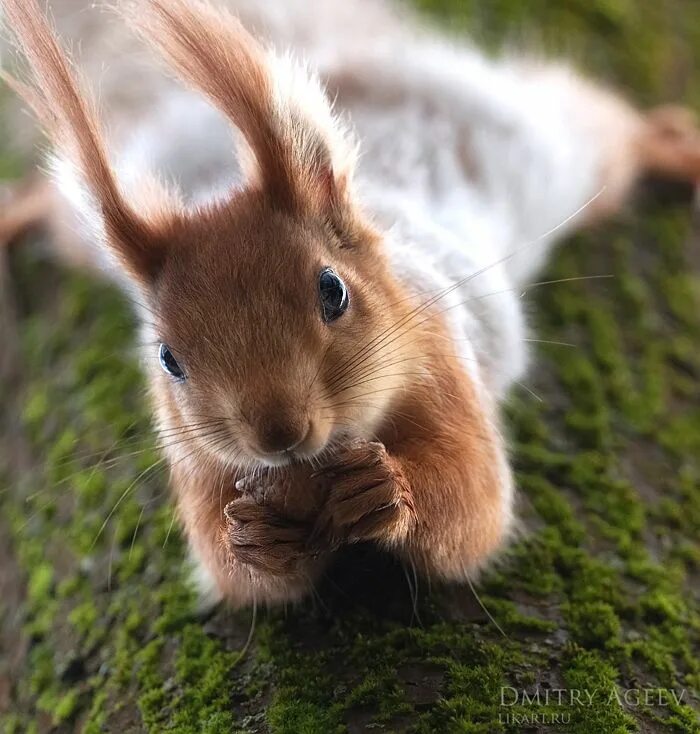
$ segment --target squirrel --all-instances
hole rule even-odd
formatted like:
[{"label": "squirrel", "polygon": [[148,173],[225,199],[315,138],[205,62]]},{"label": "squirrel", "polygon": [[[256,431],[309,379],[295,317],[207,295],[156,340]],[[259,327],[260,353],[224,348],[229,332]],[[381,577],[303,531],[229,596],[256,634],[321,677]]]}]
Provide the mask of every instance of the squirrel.
[{"label": "squirrel", "polygon": [[[31,71],[25,82],[3,72],[6,81],[33,110],[52,147],[49,177],[17,191],[2,207],[0,237],[8,242],[28,227],[43,223],[68,257],[98,266],[123,286],[135,301],[146,343],[142,359],[171,473],[173,496],[204,585],[233,606],[300,600],[344,544],[372,541],[432,577],[457,582],[470,580],[503,548],[515,527],[513,479],[498,404],[527,369],[526,323],[518,297],[561,237],[618,211],[639,175],[650,172],[692,182],[700,177],[700,134],[689,111],[668,106],[645,113],[564,65],[521,59],[497,60],[421,29],[385,0],[286,2],[150,0],[119,3],[122,19],[82,30],[89,62],[105,54],[104,33],[117,40],[112,82],[104,80],[101,98],[117,132],[106,135],[93,97],[35,0],[3,0],[4,14]],[[182,85],[161,77],[147,61],[142,75],[129,72],[140,60],[127,37],[150,45]],[[245,28],[260,28],[264,43]]]}]

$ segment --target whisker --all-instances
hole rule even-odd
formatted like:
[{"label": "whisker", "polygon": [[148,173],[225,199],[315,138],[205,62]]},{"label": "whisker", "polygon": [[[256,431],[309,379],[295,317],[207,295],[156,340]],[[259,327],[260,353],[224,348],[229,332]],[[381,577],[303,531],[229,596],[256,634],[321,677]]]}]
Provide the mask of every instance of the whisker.
[{"label": "whisker", "polygon": [[[431,298],[411,311],[399,320],[398,324],[389,328],[370,341],[368,345],[360,349],[359,355],[370,346],[380,344],[384,336],[390,336],[399,327],[426,310],[436,302],[468,282],[494,267],[511,259],[523,250],[543,240],[561,228],[594,202],[605,191],[604,187],[574,212],[557,225],[535,239],[517,248],[489,265],[483,267],[459,280],[442,290],[438,295]],[[344,366],[346,369],[351,368],[358,354],[358,353],[351,357]]]},{"label": "whisker", "polygon": [[[603,279],[613,277],[612,275],[593,275],[591,276],[583,276],[536,282],[515,288],[510,288],[497,291],[472,297],[451,305],[441,310],[431,314],[417,323],[409,325],[410,326],[397,334],[395,329],[394,333],[396,336],[383,346],[389,346],[397,341],[402,337],[426,323],[433,318],[440,316],[450,311],[463,306],[471,302],[521,288],[528,288],[580,280]],[[378,351],[378,347],[382,344],[378,344],[369,354],[363,355],[363,359],[360,364]],[[341,379],[345,376],[341,373]]]},{"label": "whisker", "polygon": [[425,372],[404,372],[400,373],[395,373],[381,374],[375,377],[370,377],[366,379],[358,381],[329,394],[329,398],[333,398],[342,393],[372,381],[394,377],[420,376],[424,376]]},{"label": "whisker", "polygon": [[536,343],[567,347],[576,348],[580,345],[575,344],[566,342],[551,340],[540,339],[532,338],[523,338],[522,341],[530,343]]},{"label": "whisker", "polygon": [[[209,434],[204,434],[201,436],[195,436],[177,437],[177,439],[160,445],[151,446],[138,450],[121,454],[108,460],[103,459],[94,466],[93,465],[91,476],[98,468],[105,469],[109,469],[127,459],[149,453],[153,450],[162,451],[190,441],[194,438],[207,438],[209,435],[226,432],[226,428],[222,427],[214,430]],[[55,491],[56,488],[68,483],[76,477],[80,475],[87,470],[87,467],[83,467],[54,483],[51,487],[45,488],[26,497],[26,501],[30,501],[42,494],[48,491]]]},{"label": "whisker", "polygon": [[257,599],[254,593],[252,608],[251,624],[249,630],[248,635],[243,647],[234,662],[234,666],[245,658],[250,648],[253,639],[257,621],[257,612],[258,608]]},{"label": "whisker", "polygon": [[145,470],[139,474],[136,478],[126,489],[114,505],[101,526],[96,536],[90,546],[89,550],[93,549],[109,521],[119,506],[130,492],[134,489],[138,482],[140,480],[149,473],[156,467],[164,462],[166,459],[163,457],[152,464]]},{"label": "whisker", "polygon": [[[203,422],[199,424],[186,424],[183,426],[162,431],[156,431],[146,436],[137,436],[130,438],[118,439],[109,447],[103,450],[87,453],[75,454],[56,464],[60,467],[78,460],[87,460],[99,456],[103,456],[125,445],[140,442],[152,441],[154,437],[168,437],[169,434],[184,433],[206,427],[209,423],[222,422],[226,419],[213,419],[210,421]],[[96,466],[100,467],[100,461]],[[78,443],[79,439],[74,442]]]},{"label": "whisker", "polygon": [[508,635],[506,634],[492,615],[486,607],[477,593],[469,575],[465,571],[465,577],[468,584],[477,601],[484,612],[504,638],[508,639]]},{"label": "whisker", "polygon": [[176,509],[173,509],[171,521],[168,528],[162,547],[164,549],[165,549],[172,531],[175,521],[177,513]]},{"label": "whisker", "polygon": [[132,538],[130,546],[128,558],[131,559],[133,552],[138,532],[139,527],[145,511],[147,504],[142,505],[142,506]]}]

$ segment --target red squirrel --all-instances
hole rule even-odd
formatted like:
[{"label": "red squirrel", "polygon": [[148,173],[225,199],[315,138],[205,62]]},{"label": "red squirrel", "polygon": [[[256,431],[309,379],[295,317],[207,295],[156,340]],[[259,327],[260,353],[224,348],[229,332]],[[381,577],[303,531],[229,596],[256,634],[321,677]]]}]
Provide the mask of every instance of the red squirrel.
[{"label": "red squirrel", "polygon": [[[685,111],[669,108],[644,115],[616,96],[559,65],[490,61],[476,51],[416,32],[382,0],[361,0],[352,18],[339,0],[304,9],[300,4],[166,0],[121,3],[122,16],[188,89],[160,80],[160,92],[145,94],[144,114],[122,113],[131,137],[106,137],[94,100],[34,0],[4,0],[5,15],[32,72],[26,81],[3,77],[33,110],[53,146],[50,180],[17,196],[0,217],[0,234],[5,240],[38,220],[48,224],[64,248],[87,252],[137,300],[146,346],[143,361],[171,472],[174,498],[194,555],[218,595],[233,605],[301,599],[342,545],[371,540],[434,578],[467,581],[504,545],[513,527],[513,485],[497,404],[526,368],[525,324],[517,293],[539,268],[557,237],[618,209],[637,176],[649,170],[692,181],[700,174],[700,135]],[[241,19],[280,46],[292,43],[309,57],[336,100],[335,112],[316,73],[290,55],[276,52],[250,35]],[[173,180],[150,170],[144,150]],[[104,107],[121,104],[113,88],[103,98]]]}]

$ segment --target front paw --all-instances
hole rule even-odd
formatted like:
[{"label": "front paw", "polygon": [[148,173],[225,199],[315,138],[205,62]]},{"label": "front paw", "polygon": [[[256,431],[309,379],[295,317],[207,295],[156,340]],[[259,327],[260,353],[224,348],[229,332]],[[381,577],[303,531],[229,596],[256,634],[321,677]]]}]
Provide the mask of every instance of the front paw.
[{"label": "front paw", "polygon": [[224,512],[226,523],[224,540],[232,563],[242,564],[259,573],[274,576],[293,576],[303,572],[302,567],[315,555],[309,551],[308,542],[311,528],[308,523],[293,520],[280,514],[269,505],[263,504],[253,496],[245,494],[226,505]]},{"label": "front paw", "polygon": [[396,542],[408,532],[414,516],[408,484],[399,463],[388,454],[383,444],[356,439],[338,452],[331,463],[315,473],[327,486],[327,497],[315,524],[313,535],[313,543],[327,543],[333,548],[345,543],[373,540],[388,544]]}]

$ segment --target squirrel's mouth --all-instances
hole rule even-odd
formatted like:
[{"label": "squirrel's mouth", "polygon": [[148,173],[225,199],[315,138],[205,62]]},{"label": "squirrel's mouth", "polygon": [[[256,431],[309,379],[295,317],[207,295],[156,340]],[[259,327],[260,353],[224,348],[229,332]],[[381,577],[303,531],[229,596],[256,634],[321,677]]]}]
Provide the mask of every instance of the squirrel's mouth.
[{"label": "squirrel's mouth", "polygon": [[268,467],[283,466],[311,456],[322,449],[322,441],[315,428],[313,422],[309,421],[307,425],[293,438],[287,438],[282,441],[277,441],[276,444],[282,444],[279,448],[264,446],[259,441],[250,444],[250,452],[260,464]]},{"label": "squirrel's mouth", "polygon": [[355,431],[349,430],[347,426],[332,429],[324,435],[313,435],[313,430],[309,431],[306,438],[290,448],[275,452],[262,452],[258,449],[251,447],[249,454],[251,460],[260,466],[268,468],[304,464],[316,465],[323,462],[324,458],[330,457],[338,446],[355,437],[362,437]]},{"label": "squirrel's mouth", "polygon": [[253,457],[255,462],[266,467],[277,467],[286,466],[312,460],[314,455],[320,453],[320,451],[310,454],[298,452],[293,449],[272,453],[266,453],[254,452]]}]

